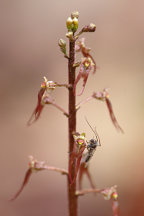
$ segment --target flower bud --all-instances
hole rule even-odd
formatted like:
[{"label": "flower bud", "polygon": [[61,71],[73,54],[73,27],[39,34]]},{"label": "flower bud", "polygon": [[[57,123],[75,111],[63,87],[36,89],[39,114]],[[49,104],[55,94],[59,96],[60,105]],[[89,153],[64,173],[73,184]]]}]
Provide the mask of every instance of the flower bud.
[{"label": "flower bud", "polygon": [[67,33],[66,32],[66,37],[70,39],[71,40],[73,40],[73,32],[71,31]]},{"label": "flower bud", "polygon": [[61,39],[60,39],[58,43],[59,46],[62,47],[66,46],[66,44],[65,40]]},{"label": "flower bud", "polygon": [[66,22],[67,27],[68,31],[71,31],[72,29],[72,25],[73,21],[71,17],[68,17],[67,21]]},{"label": "flower bud", "polygon": [[66,42],[62,39],[60,39],[58,43],[59,46],[63,54],[64,53],[66,56]]},{"label": "flower bud", "polygon": [[73,13],[72,11],[71,18],[74,19],[76,17],[78,20],[79,14],[79,12],[78,11],[74,11]]},{"label": "flower bud", "polygon": [[92,23],[86,26],[82,29],[82,32],[95,32],[96,28],[96,25]]},{"label": "flower bud", "polygon": [[74,16],[73,23],[73,27],[72,28],[73,32],[76,32],[78,28],[78,19],[75,17]]}]

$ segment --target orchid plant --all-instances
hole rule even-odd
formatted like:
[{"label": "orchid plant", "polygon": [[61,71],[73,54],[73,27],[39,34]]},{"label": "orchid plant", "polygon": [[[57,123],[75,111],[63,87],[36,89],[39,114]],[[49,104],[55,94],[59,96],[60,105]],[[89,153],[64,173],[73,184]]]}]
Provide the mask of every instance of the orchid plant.
[{"label": "orchid plant", "polygon": [[[22,184],[20,188],[11,200],[15,200],[20,194],[29,181],[31,175],[40,171],[46,170],[59,172],[67,177],[68,183],[69,216],[78,216],[77,207],[78,197],[85,194],[90,193],[98,193],[102,195],[106,200],[110,200],[112,204],[113,216],[118,216],[119,214],[118,195],[116,186],[100,189],[96,187],[89,170],[90,160],[93,156],[97,147],[101,146],[99,137],[96,131],[92,128],[88,122],[87,122],[95,134],[95,139],[87,140],[85,132],[77,132],[76,127],[76,115],[81,106],[90,100],[95,99],[105,102],[109,112],[112,122],[117,130],[123,133],[122,129],[118,123],[114,114],[111,101],[110,102],[108,90],[106,87],[103,91],[99,91],[92,93],[92,95],[84,100],[76,104],[76,89],[79,84],[79,80],[83,79],[83,85],[81,90],[78,96],[82,95],[86,86],[90,73],[95,74],[97,68],[96,63],[94,59],[90,53],[91,49],[85,46],[85,38],[79,38],[84,33],[95,32],[96,28],[95,24],[90,24],[85,26],[76,34],[78,27],[78,22],[79,14],[76,10],[68,18],[66,22],[67,30],[66,36],[69,40],[69,54],[67,54],[66,42],[62,39],[59,40],[58,44],[62,53],[63,53],[68,62],[68,83],[61,84],[53,81],[49,81],[45,76],[38,93],[38,97],[37,104],[27,124],[29,126],[36,122],[40,117],[44,108],[47,105],[51,105],[55,107],[63,113],[67,117],[68,121],[69,146],[68,163],[68,170],[63,169],[50,166],[46,165],[44,162],[40,162],[34,159],[33,156],[30,156],[29,166],[27,170]],[[56,103],[54,99],[51,95],[52,91],[60,87],[64,87],[68,90],[69,96],[68,111],[67,111]],[[85,173],[89,179],[90,185],[90,189],[82,189],[82,180]],[[79,51],[82,55],[81,61],[75,62],[75,54]],[[77,179],[79,184],[79,191],[77,188]],[[78,74],[76,78],[76,69],[78,69]]]}]

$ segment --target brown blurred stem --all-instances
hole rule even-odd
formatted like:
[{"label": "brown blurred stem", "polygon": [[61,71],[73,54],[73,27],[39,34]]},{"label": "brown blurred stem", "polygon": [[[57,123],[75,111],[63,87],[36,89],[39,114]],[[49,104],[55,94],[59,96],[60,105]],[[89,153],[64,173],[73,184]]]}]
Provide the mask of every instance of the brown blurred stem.
[{"label": "brown blurred stem", "polygon": [[[75,101],[75,97],[73,93],[73,88],[69,88],[69,114],[68,121],[69,139],[69,150],[67,151],[72,152],[73,150],[74,142],[73,133],[76,132],[76,118]],[[71,41],[70,39],[69,44],[69,52],[68,71],[68,75],[69,85],[73,86],[75,81],[75,67],[73,67],[75,59],[75,41],[73,40]],[[77,216],[77,198],[75,194],[76,190],[76,181],[71,185],[68,177],[68,193],[69,211],[69,216]],[[74,179],[75,172],[74,165],[71,170],[72,179],[73,177]],[[70,159],[70,155],[69,153],[68,166],[70,163],[69,164]]]}]

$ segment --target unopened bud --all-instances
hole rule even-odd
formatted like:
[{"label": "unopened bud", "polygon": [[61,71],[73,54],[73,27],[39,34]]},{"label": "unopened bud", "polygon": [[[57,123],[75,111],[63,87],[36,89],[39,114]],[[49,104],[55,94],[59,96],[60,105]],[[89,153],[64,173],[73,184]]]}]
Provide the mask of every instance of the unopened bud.
[{"label": "unopened bud", "polygon": [[66,22],[67,27],[68,31],[71,31],[72,29],[72,25],[73,21],[71,17],[68,17],[67,21]]},{"label": "unopened bud", "polygon": [[74,11],[73,13],[72,11],[71,17],[72,19],[76,17],[78,20],[79,14],[79,12],[78,11]]},{"label": "unopened bud", "polygon": [[73,40],[73,32],[71,31],[67,33],[66,32],[66,37],[70,39],[71,40]]},{"label": "unopened bud", "polygon": [[58,43],[59,46],[62,52],[62,53],[66,54],[66,42],[62,39],[60,39]]},{"label": "unopened bud", "polygon": [[78,28],[78,19],[75,17],[74,16],[73,23],[73,27],[72,28],[73,32],[76,32]]},{"label": "unopened bud", "polygon": [[92,23],[86,26],[82,29],[82,32],[95,32],[96,28],[96,25]]},{"label": "unopened bud", "polygon": [[66,44],[65,40],[61,39],[60,39],[58,43],[60,47],[66,46]]}]

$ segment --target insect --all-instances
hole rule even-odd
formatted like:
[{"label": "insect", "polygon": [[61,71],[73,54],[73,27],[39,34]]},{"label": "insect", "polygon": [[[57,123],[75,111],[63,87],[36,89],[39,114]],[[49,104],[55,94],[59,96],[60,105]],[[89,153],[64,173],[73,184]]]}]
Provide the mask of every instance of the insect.
[{"label": "insect", "polygon": [[85,117],[87,123],[93,132],[94,132],[95,136],[96,139],[92,138],[94,139],[91,139],[87,142],[88,144],[86,147],[88,151],[87,152],[85,155],[85,157],[84,162],[87,163],[88,163],[90,159],[91,159],[93,155],[96,150],[97,146],[101,146],[100,140],[98,135],[95,128],[95,130],[94,130],[89,123]]}]

